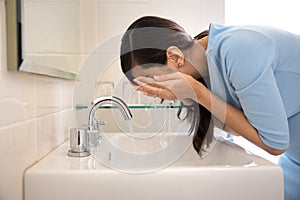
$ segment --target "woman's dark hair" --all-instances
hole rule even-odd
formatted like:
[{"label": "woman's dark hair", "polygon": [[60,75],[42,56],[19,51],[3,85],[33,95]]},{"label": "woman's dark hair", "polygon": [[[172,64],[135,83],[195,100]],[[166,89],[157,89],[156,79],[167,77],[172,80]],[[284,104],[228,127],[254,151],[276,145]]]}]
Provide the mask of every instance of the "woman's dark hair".
[{"label": "woman's dark hair", "polygon": [[[134,84],[133,80],[134,78],[130,70],[136,65],[142,66],[146,68],[151,67],[150,63],[165,65],[167,61],[166,50],[169,46],[175,46],[182,50],[190,48],[194,43],[194,39],[180,26],[176,23],[170,20],[158,17],[150,16],[146,16],[137,20],[131,24],[123,36],[121,46],[121,53],[120,57],[122,70],[128,79]],[[206,145],[209,145],[213,136],[213,127],[211,121],[211,114],[208,110],[198,103],[193,103],[195,104],[187,109],[190,111],[194,111],[199,109],[200,115],[199,122],[196,128],[197,131],[194,137],[193,142],[194,149],[200,154],[204,141],[206,141]],[[208,31],[204,31],[195,37],[195,39],[200,39],[208,35]],[[202,77],[197,80],[207,87],[207,84]],[[178,117],[180,116],[181,108],[178,112]]]}]

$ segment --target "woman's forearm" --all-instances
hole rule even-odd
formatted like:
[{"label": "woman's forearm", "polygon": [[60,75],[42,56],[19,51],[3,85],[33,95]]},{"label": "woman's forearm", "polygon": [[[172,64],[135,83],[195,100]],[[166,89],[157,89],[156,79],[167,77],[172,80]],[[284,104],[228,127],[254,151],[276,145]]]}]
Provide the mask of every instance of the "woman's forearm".
[{"label": "woman's forearm", "polygon": [[282,154],[285,151],[272,148],[264,144],[259,135],[256,129],[251,125],[242,111],[232,106],[220,98],[215,95],[199,82],[195,82],[193,87],[197,95],[195,100],[200,104],[210,111],[214,116],[223,122],[223,123],[234,131],[242,136],[251,142],[265,150],[271,154],[276,155]]}]

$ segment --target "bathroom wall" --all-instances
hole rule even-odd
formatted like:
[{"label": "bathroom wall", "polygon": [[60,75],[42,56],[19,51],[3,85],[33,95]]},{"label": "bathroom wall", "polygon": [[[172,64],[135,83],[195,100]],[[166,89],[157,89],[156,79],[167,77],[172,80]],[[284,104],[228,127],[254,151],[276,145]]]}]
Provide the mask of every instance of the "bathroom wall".
[{"label": "bathroom wall", "polygon": [[[300,27],[294,24],[298,24],[300,16],[299,9],[299,1],[291,0],[280,1],[266,0],[263,1],[259,0],[251,0],[246,1],[232,0],[226,0],[226,5],[225,9],[226,11],[225,20],[227,25],[247,24],[264,25],[276,27],[293,33],[300,34]],[[252,14],[255,9],[255,15]]]},{"label": "bathroom wall", "polygon": [[[24,171],[33,164],[41,159],[59,145],[68,139],[68,134],[69,128],[74,127],[72,107],[72,99],[74,82],[66,80],[42,76],[19,72],[7,72],[6,53],[5,6],[5,0],[0,0],[0,200],[22,200],[23,196],[22,191],[22,179]],[[224,0],[190,0],[186,1],[176,0],[171,1],[151,0],[76,0],[82,3],[80,8],[83,15],[80,22],[80,42],[82,50],[87,55],[99,43],[107,39],[113,35],[120,34],[136,18],[143,15],[158,15],[170,18],[180,23],[192,35],[208,28],[209,22],[224,23]],[[120,68],[118,67],[114,69],[109,69],[108,75],[104,77],[105,81],[112,80],[121,75]],[[35,0],[31,2],[39,2]]]},{"label": "bathroom wall", "polygon": [[18,72],[7,72],[6,55],[5,7],[5,0],[0,0],[0,200],[22,200],[22,179],[24,170],[28,167],[42,158],[68,138],[68,129],[74,126],[73,124],[71,107],[73,87],[73,82],[65,80]]}]

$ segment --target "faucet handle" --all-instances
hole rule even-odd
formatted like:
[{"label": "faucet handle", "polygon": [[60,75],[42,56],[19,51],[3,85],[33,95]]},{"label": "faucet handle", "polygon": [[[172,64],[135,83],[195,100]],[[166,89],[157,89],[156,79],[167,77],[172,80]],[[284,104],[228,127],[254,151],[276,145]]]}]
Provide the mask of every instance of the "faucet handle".
[{"label": "faucet handle", "polygon": [[106,125],[107,123],[108,122],[104,122],[100,120],[96,120],[96,124],[99,131],[100,126]]},{"label": "faucet handle", "polygon": [[100,127],[107,124],[107,123],[100,120],[94,119],[92,125],[91,124],[88,128],[88,130],[100,130]]},{"label": "faucet handle", "polygon": [[94,148],[98,146],[102,137],[100,133],[99,134],[99,129],[95,130],[86,130],[87,140],[87,147],[90,149]]},{"label": "faucet handle", "polygon": [[72,157],[80,157],[89,156],[90,154],[90,153],[87,148],[87,142],[86,131],[83,129],[79,129],[73,128],[71,129],[70,130],[70,150],[68,151],[68,155]]}]

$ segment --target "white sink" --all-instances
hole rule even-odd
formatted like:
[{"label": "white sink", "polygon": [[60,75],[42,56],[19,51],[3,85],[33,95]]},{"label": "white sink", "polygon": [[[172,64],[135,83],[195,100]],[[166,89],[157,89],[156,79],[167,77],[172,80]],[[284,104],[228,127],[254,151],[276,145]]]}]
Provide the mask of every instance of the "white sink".
[{"label": "white sink", "polygon": [[[247,153],[244,149],[226,140],[216,140],[210,152],[202,159],[196,154],[192,147],[188,148],[186,152],[178,159],[174,163],[170,162],[161,168],[151,168],[147,171],[141,171],[138,164],[134,172],[125,164],[125,170],[121,168],[126,161],[126,156],[112,151],[107,148],[98,155],[96,160],[93,156],[82,158],[74,158],[66,156],[69,148],[69,141],[63,144],[44,159],[26,171],[24,178],[24,184],[25,200],[96,200],[100,199],[107,200],[164,200],[168,199],[177,200],[197,200],[201,199],[208,200],[219,200],[223,199],[234,200],[283,200],[283,174],[281,168],[266,160],[257,156]],[[123,149],[122,145],[127,147],[128,140],[124,139],[124,137],[114,136],[113,141],[116,141]],[[114,170],[109,167],[115,167],[119,170]],[[119,164],[112,165],[108,162]],[[100,158],[105,155],[107,158]],[[120,172],[126,171],[130,173]],[[136,172],[140,174],[131,173]]]}]

